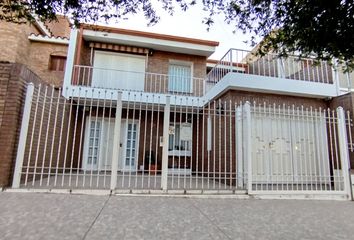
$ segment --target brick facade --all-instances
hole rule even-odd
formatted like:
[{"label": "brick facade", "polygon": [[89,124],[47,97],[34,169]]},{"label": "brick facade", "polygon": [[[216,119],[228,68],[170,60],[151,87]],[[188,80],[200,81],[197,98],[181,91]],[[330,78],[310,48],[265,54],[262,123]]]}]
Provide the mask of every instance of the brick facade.
[{"label": "brick facade", "polygon": [[1,88],[0,99],[0,150],[1,153],[0,158],[0,187],[7,186],[11,183],[12,175],[16,156],[17,146],[24,102],[24,98],[26,89],[26,83],[30,82],[39,83],[41,79],[23,65],[19,64],[5,63],[0,63],[0,84]]},{"label": "brick facade", "polygon": [[[66,56],[67,54],[68,45],[64,44],[48,43],[42,42],[30,41],[28,38],[31,34],[40,35],[41,33],[35,25],[31,24],[17,24],[0,21],[0,62],[20,63],[25,65],[36,74],[45,82],[57,86],[61,86],[64,78],[64,72],[49,71],[50,55],[55,55]],[[65,37],[69,37],[70,29],[68,21],[65,19],[59,18],[62,19],[58,22],[47,23],[49,31],[53,31],[54,37],[60,36]],[[53,30],[49,29],[53,27]]]},{"label": "brick facade", "polygon": [[7,62],[27,64],[29,59],[28,58],[30,50],[30,42],[28,39],[29,33],[39,34],[39,32],[33,25],[25,24],[17,24],[0,21],[0,62]]}]

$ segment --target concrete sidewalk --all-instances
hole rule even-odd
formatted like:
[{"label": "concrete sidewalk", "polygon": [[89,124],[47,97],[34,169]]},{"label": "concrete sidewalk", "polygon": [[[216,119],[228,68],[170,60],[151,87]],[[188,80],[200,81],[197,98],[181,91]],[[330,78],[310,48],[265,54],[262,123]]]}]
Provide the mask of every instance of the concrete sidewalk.
[{"label": "concrete sidewalk", "polygon": [[194,239],[354,239],[354,203],[347,201],[275,200],[206,199],[200,198],[183,198],[143,196],[136,197],[132,196],[103,196],[35,193],[18,193],[0,192],[0,239]]}]

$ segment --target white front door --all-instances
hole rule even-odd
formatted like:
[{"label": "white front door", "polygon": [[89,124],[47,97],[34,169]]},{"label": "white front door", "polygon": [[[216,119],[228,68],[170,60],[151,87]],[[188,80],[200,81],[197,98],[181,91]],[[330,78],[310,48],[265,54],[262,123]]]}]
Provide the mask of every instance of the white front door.
[{"label": "white front door", "polygon": [[118,171],[136,171],[138,155],[138,150],[139,128],[138,121],[122,120],[121,127],[121,131],[120,144],[117,146],[113,146],[114,132],[114,119],[100,118],[96,119],[93,117],[88,117],[86,123],[86,130],[84,150],[84,161],[82,166],[83,170],[110,170],[113,154],[113,147],[119,147],[119,152]]},{"label": "white front door", "polygon": [[128,122],[126,121],[122,121],[121,148],[120,154],[121,164],[121,168],[119,168],[123,171],[136,171],[137,167],[138,151],[139,132],[139,128],[138,121],[132,121],[128,120]]},{"label": "white front door", "polygon": [[145,67],[145,57],[137,55],[116,53],[111,52],[99,51],[95,51],[93,67],[92,80],[92,87],[119,89],[144,91]]},{"label": "white front door", "polygon": [[86,123],[85,140],[84,155],[83,169],[86,170],[96,170],[98,169],[98,165],[100,153],[100,148],[101,144],[100,144],[102,132],[102,122],[100,121],[94,121],[96,120],[89,117],[88,116]]}]

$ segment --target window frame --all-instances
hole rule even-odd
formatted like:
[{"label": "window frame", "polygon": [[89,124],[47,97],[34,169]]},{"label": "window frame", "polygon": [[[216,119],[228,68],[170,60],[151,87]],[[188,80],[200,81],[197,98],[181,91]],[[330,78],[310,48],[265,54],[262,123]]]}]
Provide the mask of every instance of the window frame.
[{"label": "window frame", "polygon": [[[171,156],[191,156],[192,151],[193,147],[193,133],[192,124],[188,122],[176,123],[171,122],[169,126],[170,128],[174,127],[174,134],[169,134],[168,147],[168,155]],[[184,124],[188,124],[190,128],[190,130],[191,140],[185,141],[187,140],[182,140],[180,139],[181,131],[181,126]],[[183,141],[187,143],[185,144],[189,147],[186,149],[181,149],[183,145],[182,142]],[[177,126],[178,126],[178,139],[175,139]],[[172,143],[174,143],[174,146],[170,147],[171,141],[171,136],[172,138]],[[178,148],[175,147],[178,146]]]},{"label": "window frame", "polygon": [[49,61],[48,68],[49,71],[58,72],[64,72],[66,67],[67,60],[67,56],[55,55],[50,55]]},{"label": "window frame", "polygon": [[[182,93],[186,93],[188,94],[193,93],[193,85],[194,67],[194,63],[190,61],[185,61],[179,60],[171,59],[169,60],[168,71],[168,90],[169,92]],[[172,65],[184,67],[189,67],[190,69],[190,85],[189,89],[185,90],[186,89],[178,90],[171,88],[170,77],[181,77],[179,76],[172,76],[170,73],[170,66]]]}]

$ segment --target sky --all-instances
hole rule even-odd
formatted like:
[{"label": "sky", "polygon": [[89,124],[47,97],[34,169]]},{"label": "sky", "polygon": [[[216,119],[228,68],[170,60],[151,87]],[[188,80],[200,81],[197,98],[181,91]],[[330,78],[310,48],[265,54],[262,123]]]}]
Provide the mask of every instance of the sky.
[{"label": "sky", "polygon": [[185,37],[195,38],[207,40],[217,41],[220,43],[215,52],[210,58],[218,60],[231,48],[235,48],[248,50],[253,49],[247,44],[243,42],[250,39],[249,35],[245,35],[239,31],[233,34],[234,27],[225,23],[223,17],[224,16],[215,16],[214,21],[214,25],[207,32],[207,25],[202,23],[203,18],[207,15],[200,6],[194,6],[185,12],[176,8],[176,10],[173,16],[171,16],[162,9],[158,9],[158,14],[161,18],[159,22],[156,25],[148,27],[147,25],[147,21],[142,14],[132,15],[134,16],[128,16],[128,20],[121,20],[117,23],[110,24],[110,26],[135,30],[145,31],[163,34],[175,35]]}]

